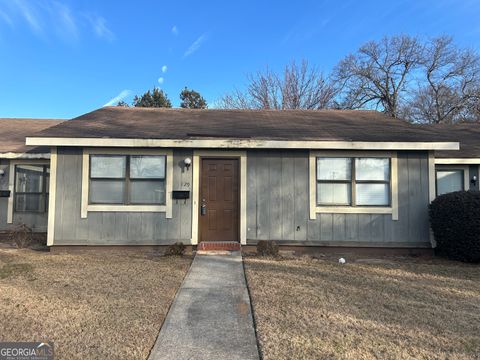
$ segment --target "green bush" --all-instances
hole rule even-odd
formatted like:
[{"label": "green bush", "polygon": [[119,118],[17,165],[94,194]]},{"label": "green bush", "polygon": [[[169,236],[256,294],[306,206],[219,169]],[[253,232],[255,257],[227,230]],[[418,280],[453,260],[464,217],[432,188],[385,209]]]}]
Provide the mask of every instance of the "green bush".
[{"label": "green bush", "polygon": [[165,255],[172,256],[183,256],[185,252],[185,246],[183,243],[179,242],[177,242],[177,243],[169,245],[166,250]]},{"label": "green bush", "polygon": [[476,191],[458,191],[438,196],[430,205],[429,213],[431,226],[437,245],[435,251],[437,255],[443,256],[453,260],[476,263],[480,263],[480,192]]},{"label": "green bush", "polygon": [[278,256],[279,251],[279,247],[275,241],[267,240],[259,240],[257,244],[257,254],[261,256]]}]

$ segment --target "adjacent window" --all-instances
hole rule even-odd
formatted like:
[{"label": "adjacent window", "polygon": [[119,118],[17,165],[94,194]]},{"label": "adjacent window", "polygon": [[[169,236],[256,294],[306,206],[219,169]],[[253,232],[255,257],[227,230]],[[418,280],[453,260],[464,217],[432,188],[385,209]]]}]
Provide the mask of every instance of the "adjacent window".
[{"label": "adjacent window", "polygon": [[90,155],[90,185],[89,204],[114,204],[137,205],[147,204],[152,205],[164,205],[166,201],[165,179],[166,173],[166,156],[140,155]]},{"label": "adjacent window", "polygon": [[324,206],[389,206],[391,202],[390,189],[390,158],[375,158],[359,157],[355,158],[335,157],[317,157],[317,205]]},{"label": "adjacent window", "polygon": [[444,169],[436,171],[436,182],[437,196],[447,193],[452,192],[464,190],[464,177],[465,175],[463,170],[459,169]]},{"label": "adjacent window", "polygon": [[40,213],[47,212],[48,208],[49,175],[49,165],[37,165],[25,164],[23,165],[15,165],[15,185],[14,206],[15,212],[35,212]]}]

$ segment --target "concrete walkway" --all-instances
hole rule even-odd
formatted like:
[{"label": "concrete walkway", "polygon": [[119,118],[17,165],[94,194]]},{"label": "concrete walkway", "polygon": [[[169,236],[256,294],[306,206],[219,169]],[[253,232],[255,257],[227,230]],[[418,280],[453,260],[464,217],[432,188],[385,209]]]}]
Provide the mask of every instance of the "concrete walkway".
[{"label": "concrete walkway", "polygon": [[168,359],[240,359],[244,360],[253,359],[259,359],[249,297],[246,285],[242,261],[240,254],[224,256],[214,255],[197,255],[169,311],[150,356],[149,360]]}]

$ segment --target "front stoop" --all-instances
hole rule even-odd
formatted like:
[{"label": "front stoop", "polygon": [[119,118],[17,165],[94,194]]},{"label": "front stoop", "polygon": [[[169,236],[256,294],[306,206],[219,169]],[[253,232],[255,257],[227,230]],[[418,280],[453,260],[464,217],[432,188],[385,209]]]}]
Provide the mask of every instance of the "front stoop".
[{"label": "front stoop", "polygon": [[214,252],[224,252],[239,251],[241,250],[241,246],[239,242],[232,242],[227,241],[223,242],[200,242],[197,246],[197,253],[200,252],[200,253],[213,251]]}]

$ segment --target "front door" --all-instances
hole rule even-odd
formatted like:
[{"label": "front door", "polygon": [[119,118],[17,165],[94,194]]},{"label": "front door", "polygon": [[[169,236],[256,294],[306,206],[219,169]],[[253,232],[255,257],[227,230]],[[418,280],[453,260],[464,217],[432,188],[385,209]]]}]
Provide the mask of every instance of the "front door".
[{"label": "front door", "polygon": [[230,158],[212,159],[204,157],[201,161],[200,198],[200,215],[199,225],[200,241],[239,241],[239,163],[238,159]]}]

